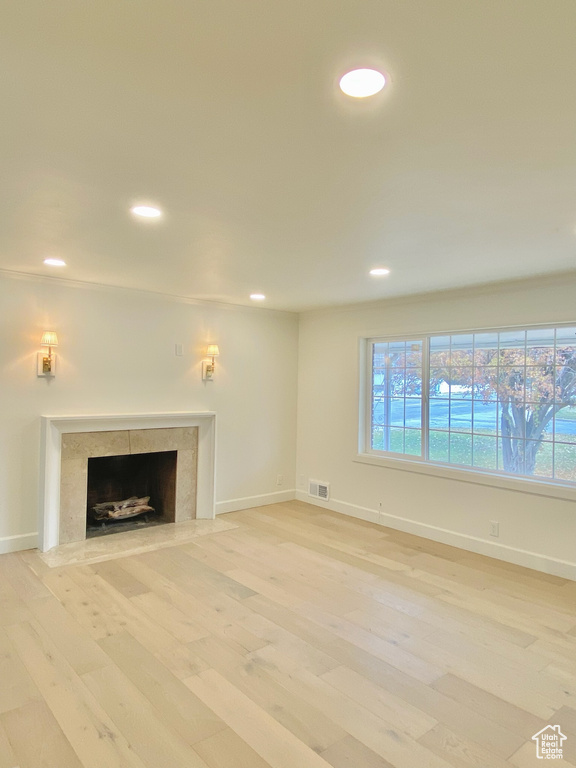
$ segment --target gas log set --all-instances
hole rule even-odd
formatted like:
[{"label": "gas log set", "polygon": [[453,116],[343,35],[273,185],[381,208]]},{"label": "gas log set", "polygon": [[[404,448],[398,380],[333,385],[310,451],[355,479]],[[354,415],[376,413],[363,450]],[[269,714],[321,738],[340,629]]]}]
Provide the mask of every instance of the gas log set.
[{"label": "gas log set", "polygon": [[93,522],[98,523],[104,523],[108,521],[121,520],[151,513],[155,513],[155,509],[148,504],[151,496],[140,497],[132,496],[130,498],[118,501],[99,503],[93,506],[90,511],[90,516]]}]

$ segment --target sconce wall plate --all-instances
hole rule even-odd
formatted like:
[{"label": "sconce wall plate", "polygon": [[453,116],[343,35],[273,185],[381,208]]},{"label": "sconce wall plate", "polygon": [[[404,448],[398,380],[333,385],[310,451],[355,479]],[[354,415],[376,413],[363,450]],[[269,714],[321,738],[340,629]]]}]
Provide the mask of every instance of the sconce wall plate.
[{"label": "sconce wall plate", "polygon": [[202,360],[202,377],[204,381],[212,381],[214,378],[214,366],[211,361],[207,360]]},{"label": "sconce wall plate", "polygon": [[50,358],[47,352],[39,352],[37,355],[37,377],[51,377],[55,376],[56,368],[56,356],[53,352]]},{"label": "sconce wall plate", "polygon": [[40,342],[41,346],[48,347],[48,351],[38,353],[37,358],[37,377],[51,377],[55,376],[56,364],[56,355],[53,353],[52,348],[58,346],[58,341],[57,334],[53,331],[44,331]]}]

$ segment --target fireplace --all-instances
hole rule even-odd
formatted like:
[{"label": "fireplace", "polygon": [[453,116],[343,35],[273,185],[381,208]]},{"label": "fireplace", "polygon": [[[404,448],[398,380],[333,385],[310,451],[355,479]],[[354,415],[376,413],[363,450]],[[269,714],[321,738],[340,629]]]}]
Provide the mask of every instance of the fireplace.
[{"label": "fireplace", "polygon": [[88,458],[86,525],[86,538],[175,522],[176,490],[177,451],[163,451],[137,454]]},{"label": "fireplace", "polygon": [[[132,496],[143,498],[150,496],[149,505],[156,510],[149,515],[149,522],[178,523],[193,519],[214,519],[215,414],[203,412],[132,415],[42,417],[41,487],[39,549],[46,551],[57,545],[85,540],[87,533],[87,510],[101,503],[122,501]],[[97,479],[97,490],[91,487],[89,476]],[[131,476],[136,477],[136,483],[132,484]]]}]

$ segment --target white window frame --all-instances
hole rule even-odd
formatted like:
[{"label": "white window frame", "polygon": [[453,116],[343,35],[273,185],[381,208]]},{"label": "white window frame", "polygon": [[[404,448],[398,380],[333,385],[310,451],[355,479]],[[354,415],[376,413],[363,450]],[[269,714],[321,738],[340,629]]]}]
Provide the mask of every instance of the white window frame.
[{"label": "white window frame", "polygon": [[[576,322],[565,322],[469,329],[443,330],[431,332],[388,335],[364,335],[359,338],[359,378],[358,449],[353,461],[394,470],[411,472],[475,484],[501,488],[512,491],[533,494],[576,502],[576,483],[513,475],[502,472],[430,461],[426,458],[428,454],[429,378],[429,341],[431,337],[440,336],[549,329],[576,327]],[[408,341],[422,340],[422,457],[376,450],[371,448],[372,412],[372,345],[379,342]]]}]

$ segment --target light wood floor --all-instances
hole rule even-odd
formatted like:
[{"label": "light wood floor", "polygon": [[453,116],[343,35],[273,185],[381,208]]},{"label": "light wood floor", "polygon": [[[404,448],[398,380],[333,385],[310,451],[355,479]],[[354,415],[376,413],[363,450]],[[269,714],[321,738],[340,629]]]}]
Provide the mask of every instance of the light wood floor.
[{"label": "light wood floor", "polygon": [[559,724],[567,738],[562,768],[576,765],[576,584],[331,513],[302,503],[292,502],[227,515],[238,528],[168,548],[94,564],[48,568],[33,551],[0,557],[0,768],[198,768],[346,768],[492,768],[540,766],[531,736],[547,724]]}]

